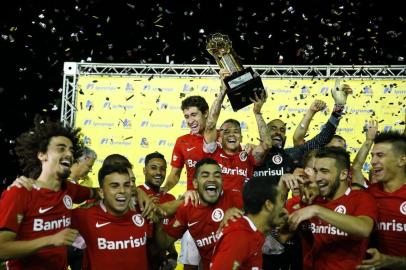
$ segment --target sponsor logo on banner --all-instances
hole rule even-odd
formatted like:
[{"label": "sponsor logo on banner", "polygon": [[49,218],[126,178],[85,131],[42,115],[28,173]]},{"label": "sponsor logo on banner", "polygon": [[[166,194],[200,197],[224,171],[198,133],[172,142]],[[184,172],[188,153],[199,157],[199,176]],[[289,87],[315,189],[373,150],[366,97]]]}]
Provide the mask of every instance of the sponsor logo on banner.
[{"label": "sponsor logo on banner", "polygon": [[351,108],[347,108],[347,112],[351,113],[352,114],[370,114],[374,112],[372,109],[359,109]]},{"label": "sponsor logo on banner", "polygon": [[352,128],[337,128],[337,132],[340,133],[350,133],[354,132],[354,129]]},{"label": "sponsor logo on banner", "polygon": [[325,86],[320,89],[320,94],[324,94],[325,95],[329,93],[329,87]]},{"label": "sponsor logo on banner", "polygon": [[131,120],[126,118],[126,119],[121,120],[120,118],[120,123],[119,125],[126,129],[132,128],[131,127]]},{"label": "sponsor logo on banner", "polygon": [[87,110],[90,110],[93,106],[94,108],[93,103],[91,100],[87,100],[86,103],[85,107],[86,107]]},{"label": "sponsor logo on banner", "polygon": [[160,122],[151,122],[146,120],[142,120],[144,121],[141,121],[140,126],[146,128],[152,128],[163,129],[172,128],[174,124],[165,122],[166,123]]},{"label": "sponsor logo on banner", "polygon": [[292,90],[290,89],[273,89],[269,90],[270,93],[281,94],[285,94],[290,93],[288,94],[292,93]]},{"label": "sponsor logo on banner", "polygon": [[135,108],[135,106],[131,105],[121,104],[117,104],[113,103],[110,101],[104,101],[102,107],[104,109],[109,109],[107,110],[116,109],[131,110]]},{"label": "sponsor logo on banner", "polygon": [[149,146],[149,143],[146,137],[142,137],[144,138],[141,138],[140,146],[141,146],[145,148]]},{"label": "sponsor logo on banner", "polygon": [[85,119],[83,123],[84,126],[102,127],[113,127],[114,125],[114,123],[112,122],[97,122],[90,119]]},{"label": "sponsor logo on banner", "polygon": [[133,92],[134,91],[134,87],[131,85],[133,84],[127,83],[125,89],[126,92]]},{"label": "sponsor logo on banner", "polygon": [[174,147],[174,143],[169,141],[165,139],[158,139],[157,144],[159,146],[161,146]]},{"label": "sponsor logo on banner", "polygon": [[309,88],[307,86],[303,86],[301,89],[301,94],[309,94],[310,92]]},{"label": "sponsor logo on banner", "polygon": [[370,86],[365,86],[362,91],[362,93],[366,95],[370,95],[371,96],[373,94],[372,89]]},{"label": "sponsor logo on banner", "polygon": [[87,145],[91,145],[91,138],[88,136],[84,136],[83,141],[84,144]]},{"label": "sponsor logo on banner", "polygon": [[151,87],[151,85],[149,84],[145,84],[143,88],[143,91],[160,92],[174,92],[175,90],[174,88],[166,87]]},{"label": "sponsor logo on banner", "polygon": [[88,90],[92,90],[107,91],[113,91],[117,89],[117,86],[111,85],[97,85],[94,83],[89,83],[86,85],[86,89]]},{"label": "sponsor logo on banner", "polygon": [[130,139],[124,140],[118,140],[111,137],[105,137],[100,139],[100,145],[115,145],[119,146],[120,145],[124,146],[128,146],[132,145],[132,141]]}]

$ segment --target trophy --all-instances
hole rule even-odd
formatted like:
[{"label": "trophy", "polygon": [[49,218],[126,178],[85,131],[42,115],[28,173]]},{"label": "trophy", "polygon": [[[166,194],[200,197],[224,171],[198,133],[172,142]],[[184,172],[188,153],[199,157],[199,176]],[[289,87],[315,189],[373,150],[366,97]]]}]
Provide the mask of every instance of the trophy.
[{"label": "trophy", "polygon": [[231,42],[228,36],[217,33],[210,37],[206,45],[207,51],[213,56],[220,67],[229,71],[232,74],[224,79],[224,83],[227,89],[226,92],[234,112],[247,106],[252,103],[249,97],[255,99],[255,92],[260,97],[263,91],[265,91],[260,77],[251,67],[245,68],[238,62],[237,57],[231,45]]}]

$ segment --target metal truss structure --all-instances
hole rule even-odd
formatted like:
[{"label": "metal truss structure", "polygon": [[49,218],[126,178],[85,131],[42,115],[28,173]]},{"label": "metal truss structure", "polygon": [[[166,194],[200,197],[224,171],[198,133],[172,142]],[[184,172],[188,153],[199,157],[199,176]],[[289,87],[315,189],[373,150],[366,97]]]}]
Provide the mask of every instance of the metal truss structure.
[{"label": "metal truss structure", "polygon": [[[104,76],[150,77],[152,76],[163,77],[218,77],[219,67],[216,65],[192,65],[158,64],[112,64],[90,63],[64,62],[63,91],[61,113],[61,121],[66,125],[74,126],[76,107],[76,86],[79,76],[87,76],[91,75]],[[375,65],[359,66],[361,65],[343,66],[322,65],[316,66],[287,66],[279,65],[275,66],[269,65],[252,65],[251,67],[263,78],[286,79],[332,79],[336,78],[355,79],[372,79],[376,80],[383,79],[406,79],[406,65],[397,65],[387,66]]]}]

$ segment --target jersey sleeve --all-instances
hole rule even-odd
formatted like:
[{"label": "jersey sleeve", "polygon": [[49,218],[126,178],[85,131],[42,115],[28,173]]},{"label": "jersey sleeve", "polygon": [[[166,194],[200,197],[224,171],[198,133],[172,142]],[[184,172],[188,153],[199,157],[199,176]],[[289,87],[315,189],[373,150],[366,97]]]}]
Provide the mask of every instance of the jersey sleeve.
[{"label": "jersey sleeve", "polygon": [[171,161],[171,166],[177,168],[183,168],[184,162],[184,158],[181,147],[180,138],[178,138],[173,149]]},{"label": "jersey sleeve", "polygon": [[181,238],[184,233],[186,232],[187,228],[187,208],[183,205],[182,205],[177,209],[175,217],[172,219],[168,225],[163,227],[164,231],[170,236],[176,239],[177,239]]},{"label": "jersey sleeve", "polygon": [[88,211],[88,208],[76,208],[72,210],[71,215],[71,227],[78,230],[79,232],[83,231],[83,229],[81,225],[84,225],[84,220],[86,220],[86,211]]},{"label": "jersey sleeve", "polygon": [[91,189],[87,187],[82,186],[77,184],[71,183],[70,181],[66,181],[67,186],[68,194],[71,195],[73,202],[77,204],[80,203],[81,203],[91,198]]},{"label": "jersey sleeve", "polygon": [[241,231],[234,231],[231,235],[231,233],[226,234],[220,239],[215,248],[210,267],[210,270],[240,269],[240,267],[249,255],[249,247],[247,244],[246,235]]},{"label": "jersey sleeve", "polygon": [[0,202],[0,229],[5,229],[10,230],[16,233],[18,232],[20,224],[24,216],[25,210],[27,203],[27,196],[23,196],[26,191],[21,188],[14,187],[9,190],[3,192]]}]

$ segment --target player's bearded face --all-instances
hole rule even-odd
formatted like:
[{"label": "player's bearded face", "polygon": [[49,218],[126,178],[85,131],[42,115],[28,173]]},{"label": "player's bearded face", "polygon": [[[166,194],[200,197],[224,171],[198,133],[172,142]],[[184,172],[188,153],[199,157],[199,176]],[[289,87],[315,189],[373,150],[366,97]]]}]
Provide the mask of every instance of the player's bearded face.
[{"label": "player's bearded face", "polygon": [[220,138],[221,144],[223,149],[227,151],[236,152],[240,151],[240,144],[242,140],[241,128],[235,124],[233,123],[226,123],[221,126]]},{"label": "player's bearded face", "polygon": [[319,188],[319,192],[320,196],[328,198],[333,198],[335,195],[340,185],[340,170],[339,172],[335,165],[335,160],[331,158],[320,158],[316,160],[316,181]]},{"label": "player's bearded face", "polygon": [[41,161],[43,165],[43,170],[45,170],[52,174],[53,172],[60,180],[64,180],[68,178],[71,172],[70,168],[71,168],[73,161],[73,149],[72,142],[68,138],[61,136],[51,137],[46,153],[39,153],[38,157]]},{"label": "player's bearded face", "polygon": [[105,176],[103,185],[100,190],[100,194],[103,199],[104,204],[108,212],[109,213],[115,216],[121,216],[126,213],[129,209],[129,204],[131,200],[131,182],[128,174],[122,174],[115,172]]},{"label": "player's bearded face", "polygon": [[154,158],[148,161],[148,163],[144,169],[145,180],[147,185],[154,188],[159,188],[162,184],[166,176],[166,163],[163,159],[159,158]]},{"label": "player's bearded face", "polygon": [[215,204],[218,200],[222,192],[222,179],[221,170],[219,166],[215,164],[205,164],[198,168],[197,174],[197,178],[194,179],[194,184],[197,191],[201,200],[205,204]]},{"label": "player's bearded face", "polygon": [[282,121],[278,119],[275,119],[268,123],[267,128],[268,126],[270,134],[272,141],[272,145],[273,147],[282,148],[284,147],[286,140],[286,124]]},{"label": "player's bearded face", "polygon": [[194,134],[202,134],[205,128],[206,124],[207,112],[204,114],[196,107],[193,107],[195,106],[184,109],[183,112],[186,123],[190,129],[191,133]]}]

